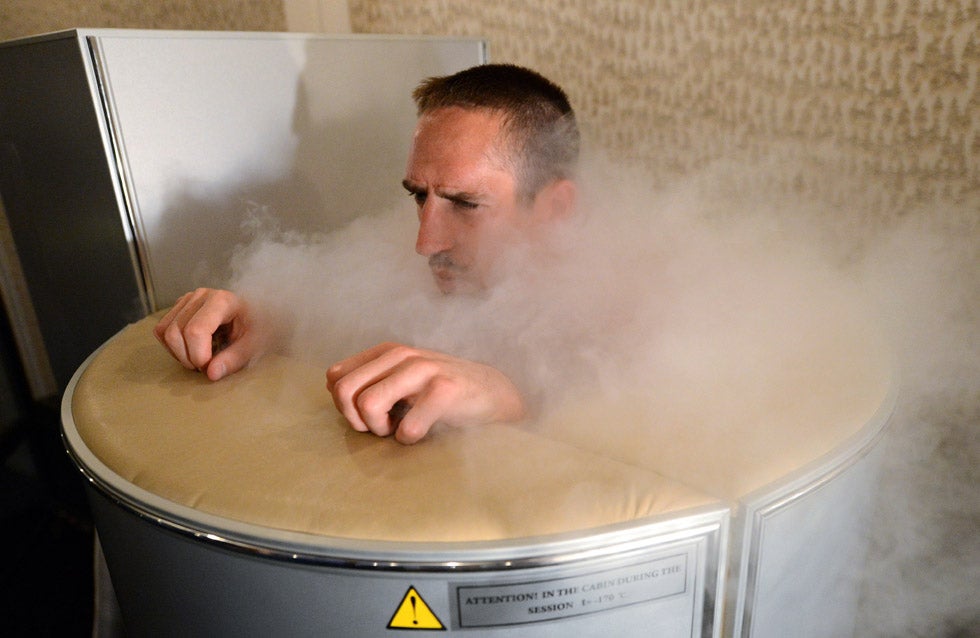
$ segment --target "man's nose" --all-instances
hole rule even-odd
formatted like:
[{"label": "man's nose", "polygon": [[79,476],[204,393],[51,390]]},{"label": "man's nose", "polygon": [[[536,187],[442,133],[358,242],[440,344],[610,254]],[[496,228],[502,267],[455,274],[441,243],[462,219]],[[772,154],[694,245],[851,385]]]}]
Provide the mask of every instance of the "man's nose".
[{"label": "man's nose", "polygon": [[453,239],[451,225],[442,211],[438,209],[438,202],[431,201],[435,198],[429,198],[419,212],[419,227],[416,245],[416,253],[427,257],[451,249],[453,245]]}]

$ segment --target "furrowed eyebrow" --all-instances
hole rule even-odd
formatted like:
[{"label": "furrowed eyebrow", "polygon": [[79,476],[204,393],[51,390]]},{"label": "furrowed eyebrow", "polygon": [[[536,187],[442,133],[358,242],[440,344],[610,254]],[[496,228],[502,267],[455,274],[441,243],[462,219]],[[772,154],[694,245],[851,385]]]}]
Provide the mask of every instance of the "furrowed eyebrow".
[{"label": "furrowed eyebrow", "polygon": [[441,197],[455,203],[473,204],[479,201],[479,199],[477,195],[473,193],[458,191],[441,191],[437,190],[436,192],[437,196]]},{"label": "furrowed eyebrow", "polygon": [[[456,191],[436,188],[434,192],[436,196],[458,203],[472,203],[478,201],[479,197],[477,194],[465,191]],[[411,194],[428,194],[428,189],[421,185],[410,181],[405,178],[402,182],[403,188]]]}]

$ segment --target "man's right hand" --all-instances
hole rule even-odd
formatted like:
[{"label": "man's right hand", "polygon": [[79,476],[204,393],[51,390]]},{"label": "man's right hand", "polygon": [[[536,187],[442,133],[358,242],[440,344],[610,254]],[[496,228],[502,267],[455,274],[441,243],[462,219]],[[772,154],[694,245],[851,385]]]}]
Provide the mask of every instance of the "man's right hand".
[{"label": "man's right hand", "polygon": [[[262,352],[267,341],[254,324],[249,308],[243,300],[231,291],[202,288],[181,296],[154,328],[154,335],[185,368],[203,371],[209,379],[216,381],[241,369]],[[218,348],[215,340],[225,341]]]},{"label": "man's right hand", "polygon": [[440,352],[420,349],[394,343],[382,343],[331,366],[327,372],[327,387],[333,397],[335,405],[355,430],[386,436],[393,434],[400,443],[412,444],[424,437],[437,421],[453,427],[518,421],[526,417],[526,408],[519,390],[505,374],[488,365],[455,357]]}]

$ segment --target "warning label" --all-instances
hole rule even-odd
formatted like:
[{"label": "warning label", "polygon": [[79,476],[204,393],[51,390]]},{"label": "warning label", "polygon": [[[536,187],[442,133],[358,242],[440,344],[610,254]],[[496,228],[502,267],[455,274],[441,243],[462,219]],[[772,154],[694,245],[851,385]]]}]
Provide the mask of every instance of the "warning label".
[{"label": "warning label", "polygon": [[442,623],[418,593],[414,587],[409,587],[398,606],[387,626],[388,629],[424,630],[446,630]]},{"label": "warning label", "polygon": [[456,594],[460,628],[468,628],[526,624],[598,612],[651,601],[686,592],[688,553],[684,553],[618,568],[592,572],[571,577],[523,583],[477,586],[456,586]]}]

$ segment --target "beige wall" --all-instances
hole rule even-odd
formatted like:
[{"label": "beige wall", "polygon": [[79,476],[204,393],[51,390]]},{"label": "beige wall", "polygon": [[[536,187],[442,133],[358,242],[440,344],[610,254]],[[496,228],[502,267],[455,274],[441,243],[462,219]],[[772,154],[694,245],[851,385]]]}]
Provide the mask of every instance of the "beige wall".
[{"label": "beige wall", "polygon": [[[481,36],[491,41],[491,59],[534,66],[567,88],[580,113],[587,140],[598,149],[642,167],[659,179],[695,169],[717,158],[765,154],[802,156],[825,169],[781,176],[795,188],[862,198],[861,207],[876,217],[898,216],[915,205],[940,197],[958,200],[980,197],[980,4],[973,0],[840,0],[836,2],[764,0],[733,2],[725,0],[564,0],[476,2],[461,0],[170,0],[148,3],[137,0],[4,0],[0,5],[0,40],[76,26],[253,30],[345,30],[346,22],[337,16],[348,11],[354,32]],[[870,189],[840,177],[847,175],[875,184]]]},{"label": "beige wall", "polygon": [[71,0],[1,0],[0,5],[0,40],[77,27],[150,28],[221,30],[285,30],[285,18],[282,0]]},{"label": "beige wall", "polygon": [[[473,2],[458,0],[348,0],[354,32],[472,35],[490,39],[492,60],[530,65],[566,86],[579,111],[585,133],[596,146],[647,168],[659,177],[696,168],[718,157],[776,152],[802,155],[881,185],[863,206],[876,205],[882,215],[898,215],[910,206],[942,195],[958,199],[979,194],[980,174],[980,6],[976,1],[842,0],[676,1],[565,0]],[[834,189],[830,171],[793,175],[796,188]]]}]

